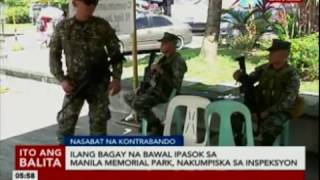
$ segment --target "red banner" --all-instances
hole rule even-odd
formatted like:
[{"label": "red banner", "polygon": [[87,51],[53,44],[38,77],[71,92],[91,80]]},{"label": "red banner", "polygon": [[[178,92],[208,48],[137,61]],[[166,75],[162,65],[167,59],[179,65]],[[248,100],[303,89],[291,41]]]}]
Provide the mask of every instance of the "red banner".
[{"label": "red banner", "polygon": [[303,0],[268,0],[269,3],[303,3]]},{"label": "red banner", "polygon": [[52,171],[43,169],[39,171],[39,180],[50,180],[63,179],[86,180],[90,180],[113,179],[136,179],[143,180],[170,179],[178,180],[195,179],[199,180],[202,179],[204,180],[210,178],[208,179],[226,180],[230,179],[243,180],[271,180],[269,179],[277,180],[279,179],[284,180],[304,180],[304,171],[65,171],[61,173],[52,173]]},{"label": "red banner", "polygon": [[15,166],[17,170],[37,170],[41,169],[60,170],[64,171],[65,169],[65,147],[63,146],[16,146],[15,155]]},{"label": "red banner", "polygon": [[275,180],[279,179],[284,180],[305,180],[305,171],[297,170],[253,170],[236,171],[236,170],[216,170],[211,171],[199,170],[195,171],[189,170],[183,170],[169,171],[165,170],[161,171],[157,170],[152,171],[148,170],[126,171],[99,171],[85,170],[73,171],[65,170],[65,159],[66,151],[64,146],[16,146],[16,170],[27,170],[22,172],[18,172],[14,175],[16,178],[20,178],[24,177],[30,179],[29,177],[34,177],[36,173],[28,172],[28,170],[36,170],[37,176],[39,180],[55,180],[59,179],[66,180],[70,179],[73,180],[90,180],[113,179],[132,179],[139,178],[139,180],[149,180],[162,179],[160,180],[172,179],[176,180],[183,179],[194,179],[198,180],[207,178],[214,179],[221,179],[226,180],[230,179],[245,180]]}]

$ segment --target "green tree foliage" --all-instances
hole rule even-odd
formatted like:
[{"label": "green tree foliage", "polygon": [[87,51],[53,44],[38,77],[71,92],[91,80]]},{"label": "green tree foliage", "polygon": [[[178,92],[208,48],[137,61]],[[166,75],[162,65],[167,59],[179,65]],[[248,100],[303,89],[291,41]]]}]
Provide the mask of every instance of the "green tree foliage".
[{"label": "green tree foliage", "polygon": [[68,0],[32,0],[33,3],[39,3],[48,5],[57,7],[62,9],[67,10],[68,4]]},{"label": "green tree foliage", "polygon": [[30,23],[29,10],[30,1],[28,0],[5,0],[4,2],[6,6],[5,14],[7,23],[13,23],[15,19],[16,24],[17,23]]},{"label": "green tree foliage", "polygon": [[302,3],[289,5],[282,5],[281,9],[277,11],[276,17],[276,21],[273,25],[273,29],[281,39],[289,39],[301,37],[314,33],[319,31],[319,12],[318,14],[319,8],[319,0],[306,0]]},{"label": "green tree foliage", "polygon": [[28,6],[30,2],[29,0],[4,0],[5,4],[10,7],[21,6]]},{"label": "green tree foliage", "polygon": [[237,10],[233,9],[225,10],[224,13],[225,15],[222,21],[231,23],[233,29],[239,30],[240,35],[231,41],[231,45],[235,48],[243,50],[251,50],[256,45],[258,40],[264,33],[272,31],[272,21],[271,23],[272,15],[272,11],[274,7],[266,0],[261,0],[256,3],[253,7],[249,6],[247,10]]},{"label": "green tree foliage", "polygon": [[2,0],[6,6],[6,13],[5,11],[6,18],[6,22],[9,23],[13,23],[15,17],[16,24],[17,23],[30,23],[31,21],[30,17],[29,16],[29,9],[31,4],[33,3],[37,3],[46,5],[55,6],[62,9],[66,11],[68,10],[68,0]]},{"label": "green tree foliage", "polygon": [[302,79],[307,81],[311,81],[317,79],[319,79],[319,33],[315,33],[304,37],[292,39],[291,42],[292,43],[291,50],[291,56],[290,60],[291,64],[297,68]]}]

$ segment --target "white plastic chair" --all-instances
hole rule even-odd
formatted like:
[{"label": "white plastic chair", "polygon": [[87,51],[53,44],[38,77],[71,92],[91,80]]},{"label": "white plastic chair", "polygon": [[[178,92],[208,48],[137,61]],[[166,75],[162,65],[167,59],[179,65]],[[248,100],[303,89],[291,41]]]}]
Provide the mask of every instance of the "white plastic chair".
[{"label": "white plastic chair", "polygon": [[[148,123],[146,119],[142,118],[141,121],[141,127],[142,125],[141,131],[142,135],[146,136],[147,134],[147,129]],[[176,96],[177,92],[177,90],[175,89],[173,89],[170,95],[169,100],[170,100],[174,97]],[[167,104],[168,103],[163,103],[156,106],[161,109],[165,109],[164,105],[165,107]],[[164,114],[160,117],[160,119],[164,119],[165,118],[164,115],[166,113],[162,113]]]},{"label": "white plastic chair", "polygon": [[[167,109],[166,116],[164,123],[164,131],[163,135],[170,135],[171,128],[173,120],[175,109],[181,106],[187,107],[183,132],[184,141],[184,145],[189,146],[204,146],[208,143],[204,140],[204,141],[200,143],[197,143],[197,123],[198,111],[196,111],[200,108],[205,110],[206,108],[210,103],[211,102],[207,99],[202,97],[196,96],[191,96],[182,95],[174,97],[171,101],[170,101]],[[181,118],[177,118],[178,122],[178,127],[181,127]],[[205,125],[207,126],[207,124],[205,121]]]}]

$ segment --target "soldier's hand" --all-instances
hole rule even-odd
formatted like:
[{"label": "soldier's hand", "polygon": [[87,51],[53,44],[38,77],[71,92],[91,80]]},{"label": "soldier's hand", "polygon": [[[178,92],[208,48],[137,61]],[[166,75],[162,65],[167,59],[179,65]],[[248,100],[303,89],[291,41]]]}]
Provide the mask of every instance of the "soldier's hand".
[{"label": "soldier's hand", "polygon": [[238,70],[234,72],[233,77],[236,81],[239,81],[240,79],[240,75],[241,77],[242,71],[240,70]]},{"label": "soldier's hand", "polygon": [[134,88],[134,93],[137,95],[140,90],[140,87],[139,87],[135,89]]},{"label": "soldier's hand", "polygon": [[153,66],[152,64],[150,68],[151,72],[155,72],[161,74],[163,74],[163,70],[161,68],[159,64],[153,64]]},{"label": "soldier's hand", "polygon": [[266,111],[260,113],[260,117],[263,119],[267,118],[269,115],[270,114]]},{"label": "soldier's hand", "polygon": [[109,93],[112,97],[113,96],[117,94],[121,91],[121,84],[120,80],[116,79],[113,79],[110,84],[109,89]]},{"label": "soldier's hand", "polygon": [[67,80],[63,80],[61,83],[61,85],[64,91],[67,95],[71,94],[71,92],[72,92],[74,88],[71,82]]}]

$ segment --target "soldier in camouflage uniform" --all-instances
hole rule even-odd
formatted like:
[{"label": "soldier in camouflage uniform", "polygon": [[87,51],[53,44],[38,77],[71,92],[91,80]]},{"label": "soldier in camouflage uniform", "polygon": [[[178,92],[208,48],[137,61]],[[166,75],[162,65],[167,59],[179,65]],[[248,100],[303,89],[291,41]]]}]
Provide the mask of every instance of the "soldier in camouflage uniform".
[{"label": "soldier in camouflage uniform", "polygon": [[168,102],[170,96],[174,88],[179,92],[183,79],[184,75],[187,70],[186,64],[184,60],[178,52],[176,52],[176,47],[178,39],[176,35],[166,32],[163,38],[159,40],[161,43],[160,51],[165,55],[157,61],[151,65],[151,72],[155,78],[154,83],[150,83],[152,87],[148,89],[146,93],[137,95],[133,92],[125,96],[125,100],[128,105],[132,107],[137,114],[140,120],[142,117],[148,121],[148,129],[150,129],[150,135],[162,135],[163,127],[159,119],[155,115],[152,111],[153,107],[159,104]]},{"label": "soldier in camouflage uniform", "polygon": [[[84,81],[88,79],[88,85],[73,100],[64,110],[58,120],[58,126],[57,136],[60,143],[63,143],[64,136],[73,135],[78,118],[80,112],[85,100],[89,103],[90,131],[90,135],[106,135],[107,121],[110,117],[110,113],[108,108],[109,100],[109,95],[116,95],[121,89],[120,83],[122,71],[122,57],[119,48],[119,41],[114,31],[108,22],[101,18],[96,17],[92,15],[99,0],[73,0],[72,2],[76,9],[76,13],[74,17],[69,18],[62,21],[58,24],[50,42],[50,68],[51,72],[60,83],[66,94],[64,98],[64,105],[69,102],[71,97]],[[66,63],[66,72],[63,71],[61,58],[63,50]],[[112,68],[112,75],[109,69],[110,63]],[[109,83],[111,76],[113,80]]]},{"label": "soldier in camouflage uniform", "polygon": [[[253,112],[252,117],[254,122],[261,120],[262,145],[272,145],[277,136],[282,132],[284,124],[290,119],[292,119],[292,109],[293,109],[298,96],[300,84],[299,76],[296,70],[287,63],[291,44],[285,41],[274,39],[271,47],[268,49],[270,53],[269,58],[269,62],[258,67],[249,75],[252,82],[259,82],[255,89],[255,97],[260,109],[259,112]],[[241,71],[239,70],[234,73],[234,78],[238,81],[241,77]]]}]

